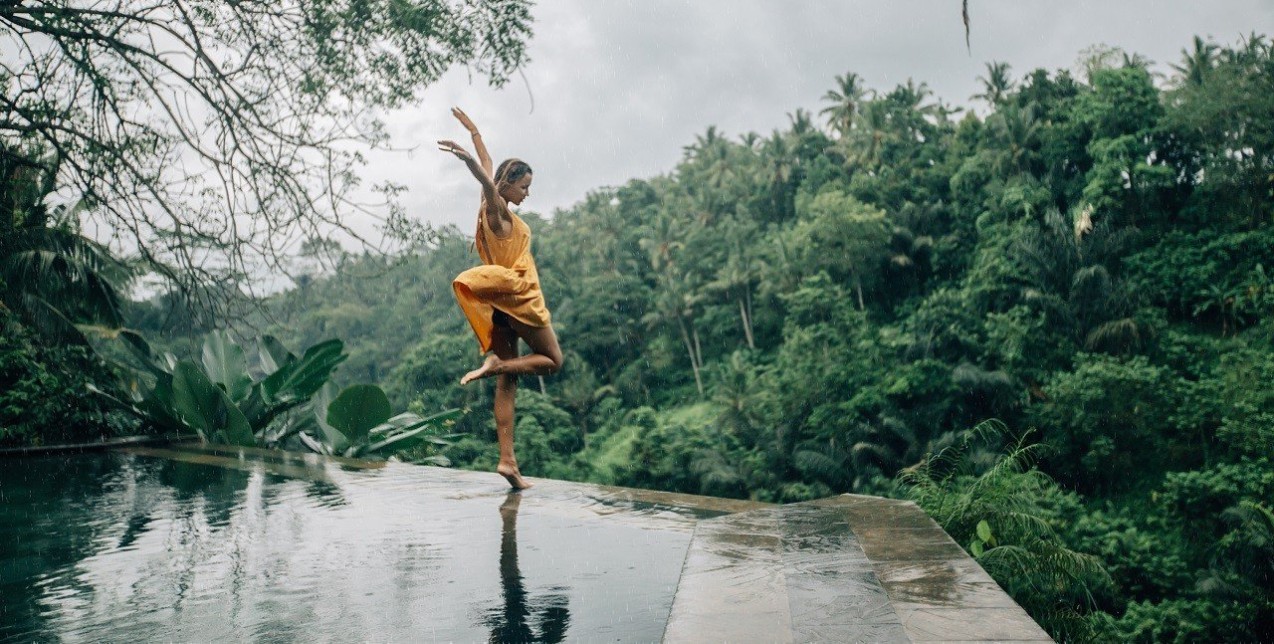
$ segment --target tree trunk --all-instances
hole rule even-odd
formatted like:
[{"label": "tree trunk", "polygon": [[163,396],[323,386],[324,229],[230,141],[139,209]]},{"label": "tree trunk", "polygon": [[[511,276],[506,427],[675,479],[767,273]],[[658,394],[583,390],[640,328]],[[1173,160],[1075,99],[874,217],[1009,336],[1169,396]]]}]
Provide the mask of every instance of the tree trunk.
[{"label": "tree trunk", "polygon": [[750,313],[745,304],[745,300],[741,298],[739,301],[741,320],[744,328],[745,336],[749,349],[755,349],[754,339],[750,317]]},{"label": "tree trunk", "polygon": [[862,292],[861,279],[855,274],[855,288],[856,290],[858,307],[860,311],[865,310],[865,306]]},{"label": "tree trunk", "polygon": [[698,392],[702,399],[704,391],[700,374],[699,365],[696,355],[695,346],[691,341],[690,335],[687,331],[684,320],[678,316],[678,324],[683,340],[688,352]]}]

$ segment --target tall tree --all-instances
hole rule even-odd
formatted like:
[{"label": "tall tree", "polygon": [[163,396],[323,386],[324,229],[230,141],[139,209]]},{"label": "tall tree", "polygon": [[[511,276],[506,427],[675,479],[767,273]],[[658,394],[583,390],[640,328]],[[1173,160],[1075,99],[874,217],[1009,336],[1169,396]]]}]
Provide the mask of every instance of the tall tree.
[{"label": "tall tree", "polygon": [[1208,75],[1216,60],[1217,45],[1203,40],[1200,36],[1194,36],[1192,49],[1182,49],[1182,61],[1178,64],[1172,64],[1171,67],[1179,73],[1183,83],[1199,86],[1204,84]]},{"label": "tall tree", "polygon": [[990,107],[994,107],[1002,103],[1014,87],[1015,83],[1009,75],[1010,65],[1004,62],[986,62],[987,76],[977,76],[978,81],[983,85],[983,92],[974,95],[970,98],[986,101]]},{"label": "tall tree", "polygon": [[117,289],[129,276],[129,269],[110,255],[106,248],[80,234],[77,215],[87,206],[83,200],[69,204],[50,204],[56,173],[22,163],[19,156],[0,146],[0,308],[9,309],[51,343],[86,343],[76,325],[82,323],[119,327],[121,298]]},{"label": "tall tree", "polygon": [[852,71],[845,74],[836,76],[837,89],[829,90],[822,99],[830,104],[818,113],[827,116],[829,127],[843,139],[848,136],[860,109],[863,99],[868,95],[868,91],[864,86],[861,77]]},{"label": "tall tree", "polygon": [[[498,86],[528,61],[525,46],[530,34],[529,0],[338,0],[331,2],[252,0],[95,0],[77,3],[32,0],[0,3],[0,30],[11,45],[0,67],[6,86],[0,97],[0,142],[16,162],[54,174],[57,191],[78,194],[97,206],[87,215],[115,234],[128,252],[137,251],[156,270],[191,294],[216,292],[196,288],[200,283],[231,279],[265,267],[286,272],[285,255],[306,238],[330,236],[335,229],[374,245],[347,222],[359,210],[380,218],[388,234],[409,237],[422,235],[393,204],[400,186],[374,186],[385,199],[379,206],[355,196],[362,148],[383,146],[388,139],[376,111],[403,106],[452,66],[467,64]],[[37,140],[49,154],[28,154],[19,141]]]}]

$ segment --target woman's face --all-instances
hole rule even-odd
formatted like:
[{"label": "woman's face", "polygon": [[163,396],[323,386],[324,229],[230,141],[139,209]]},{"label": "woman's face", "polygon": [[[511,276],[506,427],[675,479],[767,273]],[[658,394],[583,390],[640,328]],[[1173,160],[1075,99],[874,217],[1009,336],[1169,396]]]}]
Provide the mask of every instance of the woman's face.
[{"label": "woman's face", "polygon": [[531,173],[529,173],[510,183],[504,183],[500,193],[503,198],[508,202],[519,206],[530,194],[530,188],[533,177]]}]

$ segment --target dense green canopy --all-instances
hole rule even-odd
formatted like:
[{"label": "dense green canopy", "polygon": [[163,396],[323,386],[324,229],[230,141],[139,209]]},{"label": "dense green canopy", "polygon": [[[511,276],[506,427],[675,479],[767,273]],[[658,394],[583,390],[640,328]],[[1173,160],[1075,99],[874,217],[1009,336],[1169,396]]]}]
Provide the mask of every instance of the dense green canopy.
[{"label": "dense green canopy", "polygon": [[[855,73],[837,78],[821,117],[797,109],[785,130],[730,138],[713,127],[693,141],[672,173],[595,191],[550,219],[529,215],[541,277],[567,360],[553,378],[524,380],[518,401],[518,455],[525,474],[791,502],[851,491],[917,498],[1058,639],[1117,641],[1244,641],[1274,633],[1274,296],[1274,49],[1255,34],[1228,47],[1196,39],[1169,78],[1156,78],[1143,59],[1114,50],[1092,50],[1080,74],[1037,70],[1018,76],[1004,63],[988,64],[977,112],[950,109],[916,81],[874,91]],[[297,347],[339,337],[351,353],[337,378],[382,382],[394,406],[425,414],[453,406],[469,409],[447,454],[457,465],[495,467],[490,382],[462,388],[455,383],[478,362],[477,346],[450,294],[450,279],[476,261],[464,233],[451,231],[401,257],[347,256],[335,272],[306,275],[297,289],[270,299],[254,324]],[[167,304],[157,301],[131,307],[131,326],[159,334]]]}]

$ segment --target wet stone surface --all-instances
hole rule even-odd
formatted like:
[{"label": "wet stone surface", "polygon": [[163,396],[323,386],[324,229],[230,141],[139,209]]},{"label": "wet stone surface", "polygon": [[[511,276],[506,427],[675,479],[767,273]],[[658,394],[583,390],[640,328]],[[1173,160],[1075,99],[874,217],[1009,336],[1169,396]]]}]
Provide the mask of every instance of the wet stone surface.
[{"label": "wet stone surface", "polygon": [[38,640],[89,641],[223,640],[300,641],[575,641],[766,642],[1048,641],[1047,635],[925,514],[911,503],[852,494],[785,506],[537,479],[529,492],[511,494],[495,474],[205,445],[127,447],[108,454],[11,459],[0,470],[0,583],[0,642]]},{"label": "wet stone surface", "polygon": [[[912,503],[873,497],[845,495],[811,502],[736,514],[701,522],[691,545],[664,641],[904,642],[917,641],[1052,641],[941,528]],[[786,598],[786,614],[775,604]],[[740,543],[749,543],[751,550],[738,547]]]}]

